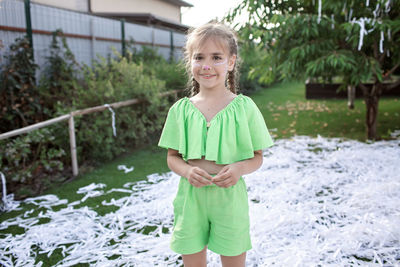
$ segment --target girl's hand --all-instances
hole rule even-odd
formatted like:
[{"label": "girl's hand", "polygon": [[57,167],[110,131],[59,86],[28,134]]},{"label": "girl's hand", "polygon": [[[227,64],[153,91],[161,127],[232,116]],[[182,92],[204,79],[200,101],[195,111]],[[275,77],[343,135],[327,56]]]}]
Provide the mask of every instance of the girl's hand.
[{"label": "girl's hand", "polygon": [[211,179],[213,177],[204,170],[198,167],[195,166],[190,168],[186,176],[185,176],[188,180],[190,184],[194,186],[199,188],[207,185],[211,185],[212,183]]},{"label": "girl's hand", "polygon": [[232,164],[224,166],[218,174],[212,178],[212,182],[218,186],[221,187],[227,188],[236,184],[240,178],[241,176],[240,168],[235,164]]}]

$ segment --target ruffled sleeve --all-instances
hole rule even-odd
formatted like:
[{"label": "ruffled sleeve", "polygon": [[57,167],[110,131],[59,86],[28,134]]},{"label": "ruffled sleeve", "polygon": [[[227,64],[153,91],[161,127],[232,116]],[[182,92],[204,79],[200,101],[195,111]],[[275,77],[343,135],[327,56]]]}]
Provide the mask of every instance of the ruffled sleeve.
[{"label": "ruffled sleeve", "polygon": [[247,116],[248,125],[251,138],[252,144],[254,150],[261,150],[269,147],[275,144],[274,143],[270,135],[264,119],[262,114],[252,99],[247,97],[247,101],[248,103],[246,112]]},{"label": "ruffled sleeve", "polygon": [[260,111],[251,98],[240,94],[212,118],[210,122],[207,122],[204,116],[193,104],[187,97],[183,98],[179,100],[170,108],[158,145],[164,148],[170,148],[178,151],[184,160],[205,158],[207,160],[216,162],[216,164],[229,164],[254,157],[254,151],[263,149],[272,146],[273,142],[267,128],[263,117]]},{"label": "ruffled sleeve", "polygon": [[173,105],[169,110],[162,132],[161,136],[159,140],[158,146],[165,148],[169,148],[177,150],[179,149],[179,139],[180,141],[179,134],[179,126],[177,122],[176,105]]}]

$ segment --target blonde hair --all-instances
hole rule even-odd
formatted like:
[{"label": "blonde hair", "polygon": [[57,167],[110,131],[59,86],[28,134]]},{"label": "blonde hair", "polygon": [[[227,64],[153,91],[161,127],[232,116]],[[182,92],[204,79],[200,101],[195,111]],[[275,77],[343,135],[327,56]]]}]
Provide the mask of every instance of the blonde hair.
[{"label": "blonde hair", "polygon": [[184,61],[187,73],[189,78],[188,85],[188,90],[191,96],[198,94],[200,85],[194,78],[191,71],[191,67],[193,54],[194,50],[203,44],[207,40],[211,38],[217,41],[221,41],[225,42],[224,46],[228,49],[229,57],[236,55],[236,62],[234,66],[233,70],[228,72],[227,79],[226,83],[230,90],[232,92],[236,94],[237,91],[238,65],[239,60],[238,55],[238,49],[236,33],[230,28],[224,24],[214,21],[210,22],[197,28],[192,28],[190,29],[186,38],[186,43],[184,49]]}]

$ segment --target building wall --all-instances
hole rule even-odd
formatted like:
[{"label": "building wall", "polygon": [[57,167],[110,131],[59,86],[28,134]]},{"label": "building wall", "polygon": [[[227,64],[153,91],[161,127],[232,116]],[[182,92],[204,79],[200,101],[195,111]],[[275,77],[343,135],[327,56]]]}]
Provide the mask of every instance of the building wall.
[{"label": "building wall", "polygon": [[[131,12],[138,13],[150,13],[157,16],[170,20],[174,22],[181,23],[180,16],[180,7],[168,3],[163,1],[157,0],[112,0],[114,1],[106,0],[91,0],[91,6],[92,12],[105,13],[109,12],[112,13],[127,13]],[[72,0],[77,1],[79,0]]]},{"label": "building wall", "polygon": [[88,0],[31,0],[31,2],[57,7],[62,8],[78,11],[84,12],[88,12],[89,11],[88,4]]},{"label": "building wall", "polygon": [[[115,56],[114,50],[122,54],[121,21],[92,15],[82,12],[77,12],[66,8],[62,9],[48,5],[38,4],[32,1],[31,6],[31,22],[33,30],[33,46],[35,63],[41,67],[37,72],[37,78],[41,77],[39,72],[45,69],[47,60],[46,59],[50,54],[50,47],[52,40],[52,33],[60,28],[66,36],[67,43],[77,62],[91,66],[94,60]],[[140,50],[143,45],[155,48],[166,59],[170,59],[173,57],[176,61],[182,58],[182,48],[185,42],[185,34],[177,31],[161,29],[150,26],[126,22],[125,24],[125,41],[135,40],[134,47]],[[19,0],[0,0],[0,26],[4,27],[0,29],[0,66],[6,62],[4,55],[8,54],[10,46],[14,43],[16,38],[24,36],[26,24],[24,2]]]}]

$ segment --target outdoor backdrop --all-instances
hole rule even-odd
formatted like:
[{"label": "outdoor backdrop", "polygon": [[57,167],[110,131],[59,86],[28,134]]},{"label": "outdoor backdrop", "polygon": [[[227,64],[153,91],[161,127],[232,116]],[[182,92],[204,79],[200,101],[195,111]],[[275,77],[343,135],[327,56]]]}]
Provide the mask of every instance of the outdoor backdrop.
[{"label": "outdoor backdrop", "polygon": [[[78,12],[31,3],[31,17],[33,33],[33,40],[34,56],[36,63],[41,67],[44,63],[46,58],[49,54],[49,48],[51,41],[51,33],[60,28],[66,36],[68,45],[78,62],[84,63],[90,65],[92,61],[98,56],[107,57],[112,52],[111,47],[114,47],[117,51],[122,52],[121,35],[121,21],[91,15],[84,13]],[[173,58],[177,59],[181,57],[181,49],[184,43],[185,36],[183,33],[155,28],[153,27],[130,23],[125,22],[125,40],[134,39],[136,49],[143,45],[150,45],[156,47],[165,58],[169,59],[172,51]],[[4,47],[0,51],[1,58],[16,38],[26,35],[26,24],[24,2],[20,0],[2,0],[0,3],[0,41]]]}]

